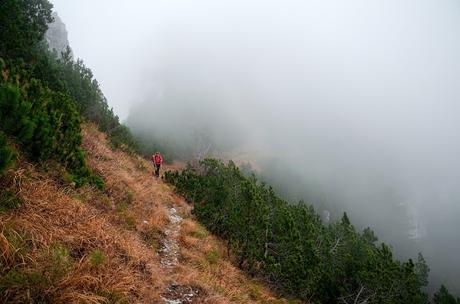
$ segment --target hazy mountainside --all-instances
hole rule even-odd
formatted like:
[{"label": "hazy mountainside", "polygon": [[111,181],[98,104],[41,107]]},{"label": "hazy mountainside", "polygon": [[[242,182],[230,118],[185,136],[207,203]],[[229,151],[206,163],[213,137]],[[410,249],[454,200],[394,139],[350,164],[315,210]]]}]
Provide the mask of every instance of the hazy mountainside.
[{"label": "hazy mountainside", "polygon": [[[173,100],[180,100],[185,92],[182,91],[178,93],[171,92],[171,95],[163,96],[154,103],[145,102],[133,107],[127,119],[126,123],[139,140],[150,150],[161,149],[168,156],[181,159],[193,159],[197,158],[201,159],[207,156],[218,155],[225,151],[230,150],[240,142],[234,125],[224,117],[217,115],[214,117],[208,117],[202,114],[200,108],[196,108],[192,102],[178,109],[174,102],[167,102]],[[200,123],[196,123],[196,119],[202,119]]]},{"label": "hazy mountainside", "polygon": [[[456,278],[460,270],[456,250],[440,250],[436,243],[442,242],[444,248],[450,248],[457,237],[443,230],[455,231],[457,213],[445,214],[445,210],[432,204],[433,214],[439,215],[430,222],[423,210],[419,210],[415,205],[418,201],[438,200],[437,194],[424,195],[410,187],[401,186],[398,173],[386,172],[383,177],[378,175],[379,170],[365,172],[364,165],[350,163],[336,167],[337,163],[323,164],[324,168],[318,168],[317,164],[309,165],[310,150],[306,148],[305,154],[291,157],[295,152],[281,145],[273,149],[255,150],[249,154],[243,153],[245,159],[240,158],[237,162],[246,174],[255,173],[258,178],[274,187],[275,191],[288,201],[295,202],[302,200],[314,206],[316,211],[331,223],[339,221],[345,211],[352,222],[359,231],[371,226],[381,240],[393,247],[395,256],[402,260],[416,257],[421,251],[431,266],[429,292],[434,292],[443,283],[448,285],[450,289],[457,293],[460,287]],[[218,121],[223,113],[218,111],[213,118],[209,112],[213,111],[206,101],[196,103],[204,107],[201,114],[194,111],[191,104],[184,111],[180,102],[174,103],[178,98],[173,91],[133,108],[127,121],[134,134],[154,143],[162,151],[175,151],[176,154],[168,154],[186,159],[191,156],[198,155],[197,151],[206,151],[206,156],[227,159],[231,159],[254,146],[237,137],[252,132],[251,128],[242,133],[238,128],[233,128],[225,121]],[[441,225],[439,221],[441,212],[447,221]],[[234,125],[239,123],[238,117],[234,117]],[[223,144],[228,137],[230,146]],[[325,155],[339,153],[326,151]],[[312,147],[312,154],[318,148]],[[289,136],[282,133],[281,137]],[[178,108],[177,113],[172,110]],[[229,116],[235,115],[230,112]],[[274,138],[275,142],[280,139]],[[168,99],[169,94],[173,95]]]},{"label": "hazy mountainside", "polygon": [[369,226],[384,240],[393,246],[396,255],[407,258],[423,252],[431,267],[430,278],[436,290],[443,281],[460,296],[459,230],[460,206],[460,147],[459,86],[460,70],[457,66],[460,43],[460,22],[458,4],[455,0],[404,1],[392,0],[380,2],[356,0],[304,1],[250,1],[236,0],[227,5],[210,0],[200,0],[200,5],[173,0],[165,6],[145,5],[158,8],[154,34],[143,32],[152,42],[139,44],[145,53],[129,62],[138,66],[142,81],[132,81],[139,85],[139,104],[132,107],[127,122],[135,133],[147,134],[173,151],[184,150],[184,143],[194,145],[193,130],[207,131],[212,141],[213,152],[228,143],[223,152],[256,150],[259,173],[283,195],[293,201],[303,199],[314,206],[318,212],[329,211],[332,219],[339,219],[345,210],[355,225],[361,229]]}]

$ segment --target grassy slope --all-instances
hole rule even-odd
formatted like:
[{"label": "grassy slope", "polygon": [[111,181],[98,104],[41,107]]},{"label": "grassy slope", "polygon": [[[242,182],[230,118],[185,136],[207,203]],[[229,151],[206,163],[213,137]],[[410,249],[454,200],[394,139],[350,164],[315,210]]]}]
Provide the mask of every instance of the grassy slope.
[{"label": "grassy slope", "polygon": [[[111,150],[105,136],[92,125],[86,123],[83,127],[84,145],[90,167],[105,179],[106,189],[101,191],[88,187],[77,189],[67,186],[49,174],[41,172],[30,164],[23,162],[0,181],[0,186],[15,190],[23,204],[12,212],[0,214],[0,265],[4,274],[0,281],[0,287],[7,291],[0,295],[0,302],[29,302],[29,298],[40,298],[50,302],[91,303],[109,302],[118,303],[163,303],[162,296],[171,299],[179,298],[188,290],[196,290],[191,303],[288,303],[276,297],[259,282],[246,276],[231,264],[225,245],[196,222],[191,214],[191,207],[175,194],[169,186],[152,177],[149,162],[138,157]],[[179,246],[177,266],[163,267],[161,250],[164,239],[175,237]],[[183,219],[177,226],[178,235],[174,237],[168,233],[171,228],[170,209],[174,207]]]}]

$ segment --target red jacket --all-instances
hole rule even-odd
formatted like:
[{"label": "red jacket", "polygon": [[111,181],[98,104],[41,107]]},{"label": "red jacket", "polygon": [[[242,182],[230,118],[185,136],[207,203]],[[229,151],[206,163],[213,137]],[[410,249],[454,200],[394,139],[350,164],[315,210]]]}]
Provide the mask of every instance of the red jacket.
[{"label": "red jacket", "polygon": [[154,162],[156,164],[162,164],[163,160],[163,158],[161,154],[155,154],[153,155],[152,156],[152,162]]}]

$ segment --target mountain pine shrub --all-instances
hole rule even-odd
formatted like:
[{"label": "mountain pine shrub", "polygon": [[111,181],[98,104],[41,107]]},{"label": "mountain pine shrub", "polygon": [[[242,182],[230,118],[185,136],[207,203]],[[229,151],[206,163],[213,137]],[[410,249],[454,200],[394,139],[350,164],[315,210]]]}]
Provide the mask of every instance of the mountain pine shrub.
[{"label": "mountain pine shrub", "polygon": [[36,79],[27,79],[23,77],[28,73],[22,70],[19,74],[11,74],[12,70],[5,67],[2,72],[9,77],[0,78],[0,130],[15,140],[30,159],[37,162],[53,159],[63,164],[68,171],[74,176],[77,186],[89,181],[100,182],[97,178],[92,175],[86,164],[85,157],[81,147],[81,139],[80,116],[73,101],[65,94],[52,91]]},{"label": "mountain pine shrub", "polygon": [[389,246],[383,243],[379,244],[373,232],[368,228],[361,233],[354,228],[346,213],[338,223],[324,225],[312,207],[304,203],[290,204],[280,198],[270,187],[256,180],[255,176],[245,177],[232,161],[226,164],[217,160],[207,159],[197,168],[188,167],[182,172],[167,172],[164,179],[175,186],[177,192],[194,204],[194,214],[209,230],[226,240],[236,256],[239,266],[252,274],[263,277],[281,293],[313,303],[426,303],[427,297],[422,288],[426,283],[426,275],[419,275],[428,269],[422,257],[416,265],[410,260],[402,262],[395,259]]}]

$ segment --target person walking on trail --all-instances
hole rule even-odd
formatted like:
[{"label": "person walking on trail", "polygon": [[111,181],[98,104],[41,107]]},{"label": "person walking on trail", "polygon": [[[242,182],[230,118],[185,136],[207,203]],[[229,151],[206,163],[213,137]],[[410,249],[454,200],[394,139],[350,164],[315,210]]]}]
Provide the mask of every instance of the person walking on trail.
[{"label": "person walking on trail", "polygon": [[163,162],[163,158],[160,152],[156,152],[153,156],[152,154],[152,161],[154,165],[155,170],[154,173],[155,176],[158,177],[160,176],[160,169]]}]

